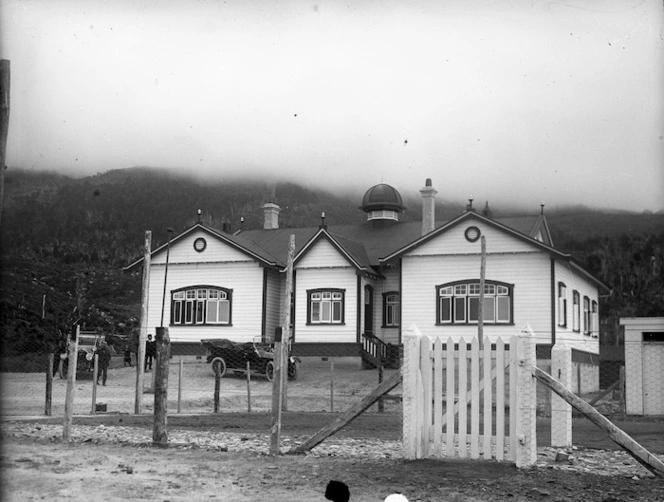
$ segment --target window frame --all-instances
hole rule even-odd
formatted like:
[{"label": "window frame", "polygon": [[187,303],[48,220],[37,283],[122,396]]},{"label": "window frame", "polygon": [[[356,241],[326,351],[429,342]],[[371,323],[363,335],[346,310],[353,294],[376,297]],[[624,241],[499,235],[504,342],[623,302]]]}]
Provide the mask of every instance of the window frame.
[{"label": "window frame", "polygon": [[577,290],[573,290],[573,324],[572,328],[574,332],[580,332],[581,315],[580,304],[580,295]]},{"label": "window frame", "polygon": [[[232,294],[234,290],[214,285],[191,285],[171,290],[170,326],[232,326]],[[213,300],[217,305],[216,317],[218,320],[222,311],[222,306],[227,319],[221,322],[217,320],[213,322],[209,321],[211,304]]]},{"label": "window frame", "polygon": [[589,297],[584,295],[583,300],[583,333],[589,336],[591,332],[592,321],[591,318],[591,305]]},{"label": "window frame", "polygon": [[[436,326],[455,325],[478,325],[478,319],[474,318],[478,310],[479,302],[479,279],[465,279],[436,285]],[[485,314],[491,310],[493,314],[491,321],[485,317],[483,325],[514,325],[514,284],[491,280],[485,280],[485,291],[484,295],[485,309]],[[505,300],[507,304],[507,319],[501,320],[501,313],[505,311]]]},{"label": "window frame", "polygon": [[[400,315],[401,311],[400,291],[389,291],[383,293],[383,304],[382,327],[385,328],[396,328],[400,327],[401,323]],[[397,300],[393,300],[395,296]]]},{"label": "window frame", "polygon": [[[328,326],[333,325],[338,326],[345,325],[345,289],[335,288],[318,288],[316,289],[307,290],[307,325],[315,326],[319,325]],[[319,302],[318,312],[319,320],[313,320],[312,317],[316,309],[314,307],[314,301]],[[322,319],[325,315],[325,304],[329,303],[329,320]],[[339,303],[339,317],[335,320],[335,304]],[[325,296],[329,293],[329,297]]]},{"label": "window frame", "polygon": [[564,282],[560,281],[558,284],[558,327],[567,328],[567,287]]}]

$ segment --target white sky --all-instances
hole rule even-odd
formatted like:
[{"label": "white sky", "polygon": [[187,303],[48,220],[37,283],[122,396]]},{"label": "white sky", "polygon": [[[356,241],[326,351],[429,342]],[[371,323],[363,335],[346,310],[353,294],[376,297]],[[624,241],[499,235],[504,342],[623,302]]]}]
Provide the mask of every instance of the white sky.
[{"label": "white sky", "polygon": [[0,0],[0,55],[11,62],[11,103],[7,166],[86,174],[136,166],[179,168],[210,176],[251,173],[295,180],[314,189],[349,188],[360,194],[381,180],[415,196],[429,176],[443,200],[488,199],[493,207],[516,200],[538,209],[540,202],[655,211],[664,208],[664,12],[660,0],[492,0],[360,0],[348,1],[200,0]]}]

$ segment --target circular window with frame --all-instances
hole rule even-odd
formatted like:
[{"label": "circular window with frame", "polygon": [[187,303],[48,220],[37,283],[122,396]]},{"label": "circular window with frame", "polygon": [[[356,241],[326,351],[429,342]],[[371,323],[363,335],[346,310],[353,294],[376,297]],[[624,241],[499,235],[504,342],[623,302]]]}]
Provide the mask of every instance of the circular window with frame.
[{"label": "circular window with frame", "polygon": [[206,249],[207,243],[205,239],[201,237],[200,237],[196,239],[195,240],[193,244],[194,249],[198,252],[202,252]]},{"label": "circular window with frame", "polygon": [[481,234],[480,230],[478,227],[474,226],[469,226],[465,231],[464,235],[465,235],[466,240],[470,242],[475,242],[480,238]]}]

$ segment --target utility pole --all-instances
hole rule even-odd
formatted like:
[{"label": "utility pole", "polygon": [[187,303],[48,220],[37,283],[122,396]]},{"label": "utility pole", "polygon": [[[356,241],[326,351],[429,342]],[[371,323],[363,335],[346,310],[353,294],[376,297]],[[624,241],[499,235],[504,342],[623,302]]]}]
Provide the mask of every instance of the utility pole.
[{"label": "utility pole", "polygon": [[151,253],[151,231],[147,230],[145,233],[143,269],[142,280],[142,286],[140,324],[137,350],[136,373],[135,406],[134,414],[140,414],[142,410],[142,403],[145,355],[147,334],[148,298],[149,292],[150,269]]},{"label": "utility pole", "polygon": [[484,336],[483,332],[484,322],[484,311],[485,281],[486,259],[486,243],[485,236],[481,235],[481,255],[480,278],[479,304],[478,307],[478,337],[480,350],[483,350]]},{"label": "utility pole", "polygon": [[1,222],[2,209],[4,205],[4,179],[6,167],[5,163],[6,155],[6,147],[8,135],[8,131],[10,107],[10,60],[1,59],[0,62],[0,220]]},{"label": "utility pole", "polygon": [[286,271],[286,282],[284,302],[284,311],[283,324],[281,328],[281,340],[275,340],[274,358],[275,368],[273,383],[272,406],[271,414],[272,416],[270,450],[270,455],[276,455],[280,453],[279,445],[280,443],[281,421],[284,391],[288,372],[288,366],[290,339],[290,319],[293,271],[294,252],[295,246],[295,237],[292,233],[289,240],[288,259]]}]

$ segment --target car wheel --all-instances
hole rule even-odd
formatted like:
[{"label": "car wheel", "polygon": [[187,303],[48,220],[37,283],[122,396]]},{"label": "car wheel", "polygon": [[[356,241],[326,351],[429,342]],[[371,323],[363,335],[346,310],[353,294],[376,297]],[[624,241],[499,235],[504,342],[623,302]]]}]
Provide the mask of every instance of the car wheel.
[{"label": "car wheel", "polygon": [[268,381],[272,382],[274,378],[275,368],[274,363],[273,361],[269,361],[266,365],[265,374]]},{"label": "car wheel", "polygon": [[227,371],[227,367],[224,359],[220,357],[215,357],[211,362],[211,369],[213,374],[215,375],[219,374],[220,377],[224,377]]}]

